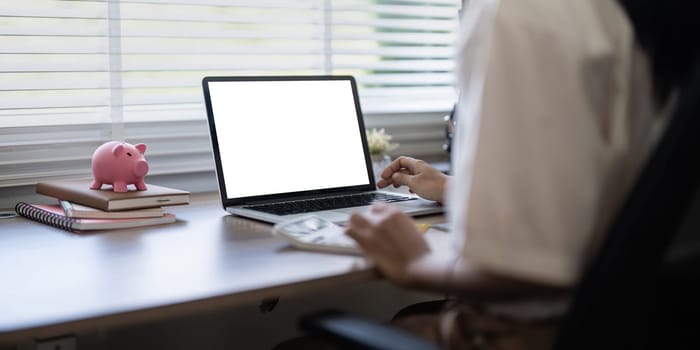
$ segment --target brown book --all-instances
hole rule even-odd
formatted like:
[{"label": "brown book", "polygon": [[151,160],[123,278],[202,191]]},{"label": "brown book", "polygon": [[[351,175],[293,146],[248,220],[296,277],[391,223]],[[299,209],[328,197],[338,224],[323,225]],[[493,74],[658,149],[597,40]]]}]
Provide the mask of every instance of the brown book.
[{"label": "brown book", "polygon": [[37,183],[36,190],[37,193],[56,198],[60,200],[64,200],[107,211],[129,210],[143,208],[150,208],[189,203],[190,193],[186,191],[155,185],[147,184],[147,190],[143,191],[139,191],[130,187],[129,191],[121,193],[112,191],[111,189],[102,189],[98,190],[90,189],[91,180],[81,180],[79,181],[47,181]]}]

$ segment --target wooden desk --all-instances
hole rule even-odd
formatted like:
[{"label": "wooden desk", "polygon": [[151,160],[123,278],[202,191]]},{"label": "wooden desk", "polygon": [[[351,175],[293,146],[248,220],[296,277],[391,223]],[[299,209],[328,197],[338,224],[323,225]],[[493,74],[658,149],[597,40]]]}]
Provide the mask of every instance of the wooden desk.
[{"label": "wooden desk", "polygon": [[[22,218],[0,220],[0,345],[32,337],[47,337],[76,332],[90,328],[114,326],[166,318],[194,312],[204,312],[222,307],[261,301],[265,298],[309,292],[321,288],[356,283],[377,278],[376,272],[364,258],[358,256],[305,252],[291,248],[289,244],[272,236],[269,225],[228,215],[222,210],[216,195],[194,197],[192,205],[168,208],[179,218],[176,224],[88,234],[70,233]],[[438,246],[446,242],[447,235],[436,231],[433,243]],[[439,215],[422,221],[443,220]]]}]

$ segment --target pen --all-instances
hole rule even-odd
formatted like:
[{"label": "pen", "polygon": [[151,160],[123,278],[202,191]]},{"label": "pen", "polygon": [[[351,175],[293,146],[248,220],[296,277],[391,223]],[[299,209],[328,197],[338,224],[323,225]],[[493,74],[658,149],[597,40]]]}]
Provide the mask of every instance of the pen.
[{"label": "pen", "polygon": [[430,228],[431,224],[423,223],[416,223],[415,225],[418,230],[420,233],[424,233]]},{"label": "pen", "polygon": [[62,208],[67,217],[72,217],[72,205],[69,201],[61,200],[59,201]]},{"label": "pen", "polygon": [[15,217],[19,216],[13,211],[0,211],[0,219],[6,219]]}]

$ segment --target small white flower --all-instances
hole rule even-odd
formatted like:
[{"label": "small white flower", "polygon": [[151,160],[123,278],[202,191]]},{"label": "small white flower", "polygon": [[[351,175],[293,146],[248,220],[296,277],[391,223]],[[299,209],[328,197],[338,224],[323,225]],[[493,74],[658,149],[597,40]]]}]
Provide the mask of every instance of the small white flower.
[{"label": "small white flower", "polygon": [[382,155],[395,149],[399,146],[399,143],[391,143],[392,136],[385,133],[385,128],[377,129],[373,128],[370,130],[366,130],[367,139],[370,153],[372,155]]}]

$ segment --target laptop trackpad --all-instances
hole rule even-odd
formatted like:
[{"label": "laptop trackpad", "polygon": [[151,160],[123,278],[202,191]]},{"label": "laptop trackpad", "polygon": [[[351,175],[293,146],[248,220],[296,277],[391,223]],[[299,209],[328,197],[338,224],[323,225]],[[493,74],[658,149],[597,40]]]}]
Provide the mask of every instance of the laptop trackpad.
[{"label": "laptop trackpad", "polygon": [[344,223],[349,220],[350,214],[345,212],[342,210],[327,210],[325,211],[315,212],[312,214],[322,217],[335,223]]},{"label": "laptop trackpad", "polygon": [[332,221],[337,224],[343,224],[349,222],[350,216],[354,213],[363,213],[369,211],[371,208],[371,206],[361,206],[357,207],[354,207],[323,211],[312,214],[319,215]]}]

